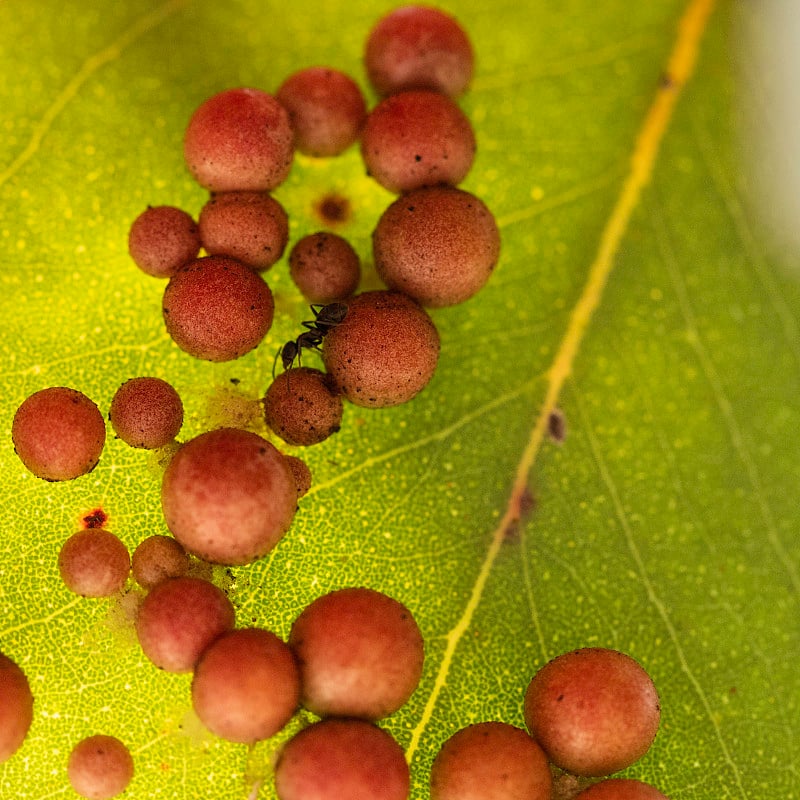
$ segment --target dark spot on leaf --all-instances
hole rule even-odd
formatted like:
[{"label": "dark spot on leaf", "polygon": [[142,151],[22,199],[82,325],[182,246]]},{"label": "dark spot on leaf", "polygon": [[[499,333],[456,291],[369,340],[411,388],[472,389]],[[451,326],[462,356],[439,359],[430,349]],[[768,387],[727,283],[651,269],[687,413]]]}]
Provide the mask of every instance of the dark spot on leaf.
[{"label": "dark spot on leaf", "polygon": [[516,506],[516,512],[506,527],[503,533],[503,538],[506,543],[517,543],[520,538],[520,533],[521,527],[528,519],[536,506],[536,501],[534,496],[529,487],[525,487],[519,496],[515,498]]},{"label": "dark spot on leaf", "polygon": [[675,88],[677,84],[673,75],[668,72],[663,72],[660,77],[660,81],[659,81],[661,88],[667,90]]},{"label": "dark spot on leaf", "polygon": [[536,500],[530,488],[526,486],[519,498],[519,512],[521,520],[526,521],[530,516],[536,506]]},{"label": "dark spot on leaf", "polygon": [[324,223],[331,225],[344,223],[349,220],[351,213],[351,208],[349,200],[341,195],[333,194],[328,194],[321,198],[315,205],[314,209]]},{"label": "dark spot on leaf", "polygon": [[102,508],[97,508],[85,514],[82,518],[82,523],[86,529],[103,528],[108,518],[108,516]]},{"label": "dark spot on leaf", "polygon": [[517,518],[511,521],[506,527],[503,533],[503,540],[507,543],[515,543],[519,541],[520,527],[520,520]]},{"label": "dark spot on leaf", "polygon": [[548,433],[551,439],[559,445],[565,440],[567,431],[566,420],[562,411],[555,407],[550,413],[548,420]]}]

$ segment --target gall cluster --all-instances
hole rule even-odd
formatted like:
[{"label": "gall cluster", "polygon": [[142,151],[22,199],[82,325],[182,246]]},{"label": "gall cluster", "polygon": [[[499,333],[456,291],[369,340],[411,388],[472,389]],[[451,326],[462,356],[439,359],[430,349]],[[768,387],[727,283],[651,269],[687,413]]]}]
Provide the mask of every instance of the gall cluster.
[{"label": "gall cluster", "polygon": [[[161,309],[166,331],[182,352],[214,363],[238,358],[260,346],[272,325],[276,307],[265,275],[282,259],[289,244],[289,217],[271,193],[290,173],[295,151],[319,158],[334,157],[358,143],[368,175],[397,196],[378,219],[372,238],[374,266],[387,289],[357,293],[362,268],[353,246],[335,233],[320,230],[294,242],[287,259],[291,278],[312,307],[297,336],[280,347],[262,403],[266,425],[291,447],[318,444],[340,429],[344,402],[377,409],[408,402],[427,386],[437,366],[441,341],[428,310],[466,302],[485,285],[498,261],[501,239],[492,213],[479,198],[457,187],[473,165],[477,142],[470,121],[456,102],[473,78],[473,48],[456,19],[433,8],[407,5],[388,14],[372,28],[365,47],[365,67],[379,102],[369,111],[356,81],[333,67],[310,67],[288,77],[273,95],[256,88],[230,88],[204,101],[191,116],[182,141],[186,166],[209,197],[196,218],[172,206],[148,207],[131,225],[127,249],[138,268],[166,282]],[[283,730],[302,708],[304,725],[280,750],[273,775],[280,800],[406,800],[410,790],[409,769],[401,747],[376,722],[396,712],[417,689],[425,659],[422,635],[412,613],[397,600],[367,587],[346,587],[318,598],[298,615],[286,643],[266,628],[237,627],[234,608],[225,591],[212,581],[212,565],[245,566],[269,553],[288,530],[312,478],[306,464],[255,433],[230,427],[207,431],[177,446],[184,410],[177,391],[159,377],[138,376],[120,385],[107,412],[115,434],[133,448],[175,450],[162,476],[161,502],[169,536],[150,536],[131,555],[117,536],[99,527],[72,535],[59,551],[58,569],[68,589],[84,597],[107,597],[122,591],[131,573],[145,594],[136,612],[135,629],[142,651],[158,669],[191,675],[192,708],[209,731],[228,741],[251,745]],[[659,705],[651,680],[633,659],[611,650],[585,649],[559,657],[536,673],[524,698],[527,732],[502,722],[472,724],[445,741],[432,765],[431,800],[551,798],[554,766],[579,779],[621,771],[646,753],[658,727]],[[107,432],[104,418],[94,401],[71,387],[49,387],[26,398],[13,418],[12,437],[16,452],[29,471],[48,481],[68,481],[90,472],[100,460]],[[110,798],[122,792],[133,778],[133,760],[122,741],[99,733],[75,745],[66,769],[73,788],[85,798]],[[25,675],[14,662],[0,654],[0,761],[17,751],[32,722],[33,698]],[[585,800],[655,800],[663,794],[636,781],[613,779],[575,788]],[[308,350],[320,353],[325,371],[301,365]]]}]

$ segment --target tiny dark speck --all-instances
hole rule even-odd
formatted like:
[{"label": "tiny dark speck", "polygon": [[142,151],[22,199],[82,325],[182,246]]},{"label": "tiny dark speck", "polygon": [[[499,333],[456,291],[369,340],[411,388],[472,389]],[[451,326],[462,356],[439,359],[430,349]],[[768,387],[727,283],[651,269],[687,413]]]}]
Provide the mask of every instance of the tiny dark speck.
[{"label": "tiny dark speck", "polygon": [[564,694],[560,694],[556,699],[557,702],[561,702],[564,698]]},{"label": "tiny dark speck", "polygon": [[418,154],[417,153],[414,157],[414,159],[416,162],[420,162],[422,160],[422,156]]}]

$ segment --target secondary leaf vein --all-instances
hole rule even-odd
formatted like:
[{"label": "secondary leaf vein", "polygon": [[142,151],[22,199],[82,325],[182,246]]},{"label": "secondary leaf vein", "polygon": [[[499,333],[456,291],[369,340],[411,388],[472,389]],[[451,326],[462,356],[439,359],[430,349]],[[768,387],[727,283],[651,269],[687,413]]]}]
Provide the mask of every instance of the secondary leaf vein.
[{"label": "secondary leaf vein", "polygon": [[409,452],[425,447],[433,442],[445,440],[458,430],[473,421],[517,398],[529,390],[532,382],[528,381],[516,390],[503,394],[465,414],[453,423],[426,437],[401,445],[379,455],[368,458],[357,465],[336,475],[328,480],[312,486],[307,493],[307,497],[332,487],[360,472]]},{"label": "secondary leaf vein", "polygon": [[707,169],[716,187],[739,238],[744,252],[763,288],[770,304],[781,325],[784,338],[798,366],[800,366],[800,328],[781,291],[758,245],[742,203],[734,188],[726,178],[723,167],[711,141],[703,120],[695,112],[692,116],[694,134]]},{"label": "secondary leaf vein", "polygon": [[502,229],[514,224],[529,220],[539,215],[563,206],[572,204],[581,199],[602,190],[621,177],[621,171],[617,166],[583,183],[578,184],[565,191],[551,197],[547,197],[536,203],[505,214],[497,219],[498,226]]},{"label": "secondary leaf vein", "polygon": [[139,18],[111,44],[88,58],[57,96],[45,112],[35,127],[28,143],[15,159],[0,173],[0,188],[36,154],[44,138],[55,120],[73,98],[77,95],[81,88],[99,69],[120,57],[124,50],[171,15],[186,5],[189,0],[169,0],[160,6]]},{"label": "secondary leaf vein", "polygon": [[787,574],[795,594],[800,598],[800,573],[791,558],[778,532],[778,527],[771,509],[756,465],[749,451],[729,398],[726,393],[721,378],[705,345],[702,341],[685,283],[676,263],[675,257],[668,239],[664,223],[657,213],[653,221],[656,238],[665,265],[674,285],[680,308],[686,324],[686,339],[696,355],[710,387],[721,415],[726,424],[732,445],[743,466],[761,517],[763,521],[769,543]]},{"label": "secondary leaf vein", "polygon": [[677,632],[664,603],[656,592],[648,574],[632,530],[615,482],[609,470],[578,391],[573,393],[574,404],[581,420],[581,430],[585,433],[602,481],[610,498],[625,541],[634,563],[649,603],[654,607],[659,615],[671,641],[682,670],[687,677],[699,699],[704,711],[710,722],[726,762],[731,770],[740,796],[746,798],[746,794],[738,767],[732,757],[708,698],[700,682],[690,667]]}]

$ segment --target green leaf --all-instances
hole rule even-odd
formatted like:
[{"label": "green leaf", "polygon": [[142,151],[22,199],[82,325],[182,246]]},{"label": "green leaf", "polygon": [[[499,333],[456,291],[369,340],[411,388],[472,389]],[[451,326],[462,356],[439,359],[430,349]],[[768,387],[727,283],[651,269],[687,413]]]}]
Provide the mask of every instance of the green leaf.
[{"label": "green leaf", "polygon": [[[239,625],[264,625],[285,637],[295,616],[314,596],[345,585],[367,584],[397,597],[414,610],[427,641],[423,683],[408,705],[385,723],[411,756],[414,798],[426,798],[429,764],[443,740],[467,723],[497,718],[522,726],[522,695],[533,671],[558,653],[587,644],[614,647],[634,655],[652,673],[662,697],[662,727],[654,747],[626,773],[654,782],[674,800],[798,796],[800,544],[797,507],[800,352],[798,285],[748,217],[732,135],[736,113],[728,44],[731,11],[724,5],[704,21],[705,2],[448,3],[474,39],[479,59],[475,87],[461,102],[476,126],[480,154],[465,185],[497,214],[503,233],[502,261],[485,290],[462,306],[433,312],[442,337],[441,363],[432,383],[407,406],[377,411],[347,407],[341,433],[304,453],[316,480],[289,533],[269,558],[231,573]],[[36,696],[35,715],[28,741],[0,770],[0,796],[26,798],[69,796],[66,756],[78,738],[99,732],[117,735],[130,745],[138,770],[127,795],[134,798],[272,798],[270,762],[281,738],[248,749],[214,740],[190,714],[189,676],[161,674],[142,656],[131,635],[131,602],[76,599],[61,585],[55,562],[60,543],[98,506],[131,550],[145,535],[161,532],[158,460],[110,438],[98,469],[68,484],[47,484],[24,471],[7,435],[15,409],[29,393],[49,385],[68,385],[87,393],[105,410],[122,380],[149,373],[173,382],[187,405],[184,439],[218,424],[241,424],[265,433],[256,411],[277,349],[309,314],[281,263],[267,275],[277,300],[277,321],[262,347],[237,362],[215,365],[194,361],[170,343],[159,316],[163,284],[137,271],[126,254],[127,227],[146,205],[173,204],[196,214],[205,198],[182,166],[181,139],[187,118],[205,97],[226,87],[251,84],[273,92],[290,70],[326,62],[365,80],[360,58],[366,31],[389,3],[302,1],[278,12],[254,1],[8,2],[0,5],[2,130],[0,149],[0,293],[2,396],[0,595],[0,649],[22,664]],[[366,177],[356,148],[334,160],[298,158],[288,182],[276,194],[290,212],[293,239],[321,226],[314,205],[329,192],[348,198],[353,215],[337,229],[353,240],[367,264],[364,286],[377,286],[370,262],[370,231],[391,197]],[[567,427],[562,444],[547,435],[550,414],[557,408]]]}]

